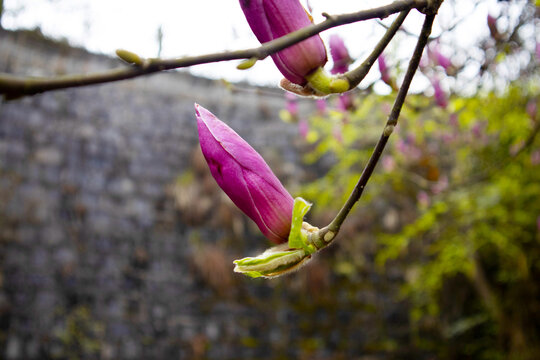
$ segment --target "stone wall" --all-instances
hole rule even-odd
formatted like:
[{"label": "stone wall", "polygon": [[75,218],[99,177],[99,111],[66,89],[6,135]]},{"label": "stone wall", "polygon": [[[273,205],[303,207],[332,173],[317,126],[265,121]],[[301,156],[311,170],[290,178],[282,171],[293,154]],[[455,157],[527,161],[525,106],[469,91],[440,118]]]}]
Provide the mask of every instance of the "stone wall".
[{"label": "stone wall", "polygon": [[[232,259],[252,255],[268,244],[257,231],[218,190],[198,151],[193,103],[198,102],[227,122],[260,151],[289,189],[296,189],[305,173],[297,145],[297,126],[278,121],[278,112],[285,104],[278,89],[262,89],[240,84],[233,90],[217,81],[194,77],[185,72],[170,72],[118,83],[54,92],[0,103],[0,352],[0,358],[11,359],[77,358],[98,359],[254,359],[299,358],[322,359],[384,358],[392,354],[407,354],[408,325],[405,305],[394,300],[397,280],[370,270],[354,281],[332,271],[332,248],[299,273],[273,281],[247,279],[232,273]],[[118,61],[44,39],[34,32],[0,32],[0,71],[19,74],[42,75],[95,71],[120,65]]]}]

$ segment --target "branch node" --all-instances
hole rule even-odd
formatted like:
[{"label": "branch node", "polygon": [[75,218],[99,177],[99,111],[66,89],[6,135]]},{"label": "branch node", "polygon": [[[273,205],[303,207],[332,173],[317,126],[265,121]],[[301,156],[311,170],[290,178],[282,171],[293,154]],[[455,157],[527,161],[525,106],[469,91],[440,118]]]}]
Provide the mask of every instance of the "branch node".
[{"label": "branch node", "polygon": [[385,127],[383,132],[384,136],[388,137],[393,133],[395,126],[391,124],[390,124]]},{"label": "branch node", "polygon": [[329,242],[333,240],[336,234],[332,231],[328,231],[324,236],[323,238],[325,242]]},{"label": "branch node", "polygon": [[324,18],[325,17],[326,20],[334,20],[335,18],[335,17],[331,15],[326,12],[324,12],[321,14]]}]

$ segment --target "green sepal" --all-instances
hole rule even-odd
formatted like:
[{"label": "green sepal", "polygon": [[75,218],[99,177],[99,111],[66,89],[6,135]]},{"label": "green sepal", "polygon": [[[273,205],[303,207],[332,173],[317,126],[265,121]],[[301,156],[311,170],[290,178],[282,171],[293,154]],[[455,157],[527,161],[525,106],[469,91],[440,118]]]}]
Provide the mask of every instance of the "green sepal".
[{"label": "green sepal", "polygon": [[321,66],[319,68],[304,77],[308,80],[309,86],[316,91],[320,95],[327,95],[337,93],[342,93],[350,90],[350,85],[348,80],[344,78],[337,77],[329,74]]},{"label": "green sepal", "polygon": [[302,231],[302,226],[304,217],[311,208],[312,204],[308,202],[304,199],[300,197],[294,199],[291,229],[288,240],[288,247],[291,249],[301,249],[305,250],[309,254],[310,254],[316,251],[315,247],[309,244],[308,240],[307,233]]},{"label": "green sepal", "polygon": [[253,278],[262,277],[270,278],[279,276],[294,270],[307,261],[311,256],[302,249],[289,249],[288,244],[280,244],[280,245],[270,248],[260,255],[256,257],[248,257],[234,261],[235,266],[234,271],[241,273]]},{"label": "green sepal", "polygon": [[310,259],[312,254],[317,251],[314,245],[309,242],[307,231],[303,229],[303,221],[304,217],[313,205],[300,197],[296,197],[294,201],[291,225],[291,230],[289,235],[288,242],[269,248],[263,253],[255,257],[248,257],[234,261],[235,266],[234,271],[241,273],[253,278],[263,277],[268,278],[277,277],[296,270]]}]

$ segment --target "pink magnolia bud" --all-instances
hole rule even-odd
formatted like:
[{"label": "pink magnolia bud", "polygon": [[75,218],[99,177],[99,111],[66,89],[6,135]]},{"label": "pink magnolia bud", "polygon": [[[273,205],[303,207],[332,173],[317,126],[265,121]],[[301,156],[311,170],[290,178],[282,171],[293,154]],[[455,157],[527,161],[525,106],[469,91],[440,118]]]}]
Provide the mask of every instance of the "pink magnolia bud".
[{"label": "pink magnolia bud", "polygon": [[338,102],[337,106],[339,110],[344,112],[349,110],[353,110],[355,107],[353,99],[350,93],[344,93],[346,94],[341,94],[338,98]]},{"label": "pink magnolia bud", "polygon": [[316,101],[316,105],[318,113],[323,115],[326,114],[327,110],[327,104],[326,99],[317,99]]},{"label": "pink magnolia bud", "polygon": [[298,107],[297,96],[287,91],[286,96],[286,109],[294,119],[298,116],[298,111],[299,113]]},{"label": "pink magnolia bud", "polygon": [[235,204],[239,208],[256,223],[263,234],[274,243],[282,243],[287,241],[291,226],[293,205],[294,200],[271,170],[264,160],[255,150],[232,129],[218,119],[211,112],[195,103],[200,144],[202,152],[217,183]]},{"label": "pink magnolia bud", "polygon": [[447,96],[443,89],[441,88],[439,80],[435,78],[434,78],[430,81],[432,81],[432,85],[434,89],[434,96],[436,104],[442,108],[446,108],[448,104]]},{"label": "pink magnolia bud", "polygon": [[490,14],[488,14],[487,18],[487,22],[491,37],[496,40],[501,40],[501,35],[498,30],[497,25],[497,19]]},{"label": "pink magnolia bud", "polygon": [[438,45],[434,45],[433,47],[428,48],[429,54],[435,64],[441,66],[447,73],[451,69],[453,65],[450,59],[441,53]]},{"label": "pink magnolia bud", "polygon": [[298,124],[298,129],[300,136],[304,139],[306,139],[308,135],[309,131],[309,124],[306,119],[301,119]]},{"label": "pink magnolia bud", "polygon": [[384,54],[381,54],[378,58],[378,65],[381,76],[381,79],[394,90],[398,89],[397,88],[395,81],[391,78],[389,69],[386,62],[386,58]]},{"label": "pink magnolia bud", "polygon": [[[298,0],[240,0],[240,5],[253,32],[261,43],[266,43],[312,24],[310,17]],[[317,69],[324,66],[327,60],[326,49],[320,36],[316,35],[272,55],[275,64],[287,80],[298,85],[305,85],[307,81],[305,76]]]},{"label": "pink magnolia bud", "polygon": [[385,57],[382,53],[378,58],[378,64],[379,70],[381,74],[381,79],[386,83],[388,83],[390,81],[389,70],[387,66]]},{"label": "pink magnolia bud", "polygon": [[329,44],[330,48],[330,52],[333,62],[333,67],[331,70],[331,74],[340,74],[344,73],[348,71],[349,65],[352,61],[347,48],[342,38],[338,34],[334,34],[330,36]]}]

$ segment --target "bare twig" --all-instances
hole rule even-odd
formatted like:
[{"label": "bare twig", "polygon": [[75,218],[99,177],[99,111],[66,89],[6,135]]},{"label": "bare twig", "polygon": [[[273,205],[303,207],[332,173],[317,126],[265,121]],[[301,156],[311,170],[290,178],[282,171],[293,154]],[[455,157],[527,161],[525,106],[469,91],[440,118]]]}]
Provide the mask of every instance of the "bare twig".
[{"label": "bare twig", "polygon": [[35,77],[17,76],[0,72],[0,94],[4,94],[7,98],[35,94],[52,90],[106,83],[133,78],[166,70],[187,67],[195,65],[215,62],[255,58],[261,60],[274,53],[328,29],[342,25],[374,18],[384,18],[392,14],[413,9],[423,10],[428,4],[430,0],[398,0],[391,4],[377,8],[346,14],[328,16],[326,20],[318,24],[314,24],[267,43],[259,47],[249,49],[170,59],[146,59],[139,65],[128,66],[92,74],[80,74],[52,77]]},{"label": "bare twig", "polygon": [[356,87],[363,79],[367,74],[377,59],[381,54],[392,39],[401,26],[408,14],[410,10],[409,9],[402,11],[396,19],[388,29],[385,34],[378,43],[370,54],[362,64],[355,69],[352,70],[343,75],[349,82],[351,88]]},{"label": "bare twig", "polygon": [[428,41],[435,16],[434,12],[426,15],[426,17],[418,40],[402,84],[398,92],[397,96],[383,132],[375,147],[375,148],[362,173],[357,184],[344,205],[329,225],[319,231],[318,237],[328,243],[334,239],[344,221],[356,203],[360,198],[366,185],[372,174],[378,162],[392,132],[396,125],[409,88],[420,61],[424,49]]}]

